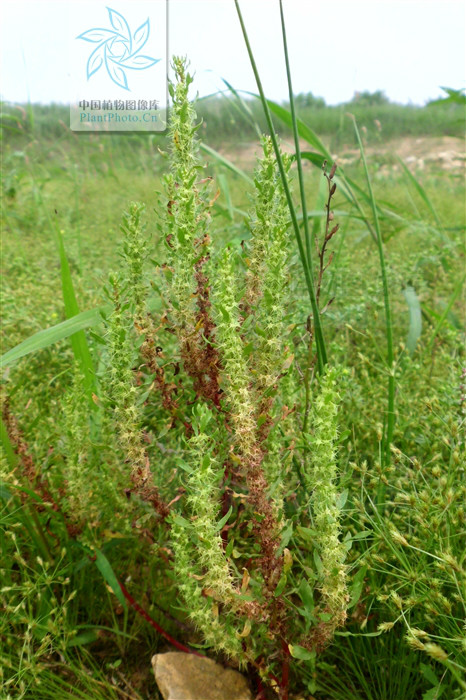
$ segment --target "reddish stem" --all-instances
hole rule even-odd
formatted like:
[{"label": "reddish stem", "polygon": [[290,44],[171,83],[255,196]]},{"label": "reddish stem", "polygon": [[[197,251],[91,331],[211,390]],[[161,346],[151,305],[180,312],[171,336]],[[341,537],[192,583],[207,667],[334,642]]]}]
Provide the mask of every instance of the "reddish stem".
[{"label": "reddish stem", "polygon": [[257,680],[257,688],[258,692],[256,696],[255,700],[266,700],[266,697],[264,687],[261,679],[258,675]]},{"label": "reddish stem", "polygon": [[160,626],[132,597],[123,584],[119,581],[119,585],[124,596],[133,609],[135,610],[171,644],[176,648],[182,652],[195,655],[199,657],[205,658],[205,655],[193,650],[179,642],[175,639]]},{"label": "reddish stem", "polygon": [[285,640],[282,640],[282,648],[283,656],[282,667],[281,692],[281,700],[288,700],[289,682],[289,661],[290,653],[288,645]]}]

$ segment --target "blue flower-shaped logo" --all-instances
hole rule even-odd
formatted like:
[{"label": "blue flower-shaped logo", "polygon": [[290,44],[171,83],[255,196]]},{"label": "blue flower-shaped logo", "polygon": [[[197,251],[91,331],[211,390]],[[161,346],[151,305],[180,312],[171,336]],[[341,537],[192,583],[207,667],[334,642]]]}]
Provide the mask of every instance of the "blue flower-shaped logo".
[{"label": "blue flower-shaped logo", "polygon": [[126,70],[144,70],[156,64],[161,59],[155,59],[149,56],[139,54],[149,38],[150,28],[149,18],[132,34],[125,18],[119,13],[107,6],[110,22],[113,29],[95,28],[87,30],[76,38],[98,45],[91,53],[87,62],[87,80],[104,65],[111,80],[120,87],[129,90]]}]

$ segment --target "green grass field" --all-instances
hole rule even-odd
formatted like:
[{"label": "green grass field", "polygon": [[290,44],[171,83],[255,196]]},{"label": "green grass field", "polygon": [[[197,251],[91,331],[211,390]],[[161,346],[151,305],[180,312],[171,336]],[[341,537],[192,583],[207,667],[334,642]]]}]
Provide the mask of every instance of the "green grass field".
[{"label": "green grass field", "polygon": [[[186,525],[183,495],[195,481],[185,463],[193,443],[171,419],[162,394],[153,393],[157,375],[143,363],[142,341],[132,330],[115,330],[116,287],[109,279],[133,253],[122,247],[121,219],[131,202],[144,202],[146,260],[143,275],[151,323],[164,328],[164,310],[178,318],[161,265],[172,266],[164,180],[169,168],[170,135],[73,134],[67,127],[65,109],[33,107],[10,109],[3,128],[2,327],[3,456],[0,489],[1,546],[0,595],[5,613],[0,624],[0,662],[5,698],[157,698],[150,663],[152,654],[173,648],[129,603],[118,588],[117,579],[164,630],[181,642],[224,660],[229,655],[208,641],[189,620],[189,607],[174,586],[173,541],[137,493],[125,506],[134,442],[120,430],[129,409],[110,391],[117,372],[133,381],[155,485]],[[311,131],[302,130],[303,185],[307,206],[311,273],[317,281],[324,234],[327,181],[319,165],[328,152],[338,162],[331,208],[339,229],[329,242],[319,299],[320,316],[329,368],[338,368],[338,438],[335,442],[340,540],[346,544],[347,620],[323,649],[293,642],[290,680],[274,686],[266,664],[246,667],[253,688],[263,671],[264,697],[282,697],[331,700],[459,700],[465,698],[466,640],[464,633],[466,597],[465,522],[465,384],[464,327],[465,159],[463,129],[456,105],[418,108],[371,103],[331,108],[297,100],[298,115]],[[283,354],[277,376],[285,387],[276,404],[284,425],[276,450],[282,449],[284,518],[291,528],[282,543],[293,562],[280,592],[292,616],[303,615],[311,627],[299,566],[315,586],[312,605],[322,606],[322,554],[315,544],[317,515],[305,517],[303,460],[318,453],[319,347],[313,316],[300,257],[288,218],[289,248],[285,271],[286,301],[281,309]],[[199,131],[204,178],[212,177],[209,233],[215,262],[229,244],[237,257],[236,275],[246,274],[253,244],[251,184],[260,148],[256,130],[267,130],[258,101],[249,107],[233,96],[195,107],[207,125]],[[167,376],[184,394],[176,410],[190,416],[201,396],[180,380],[186,358],[169,333],[158,330]],[[21,353],[21,343],[71,317],[103,307],[83,331],[53,342],[51,332]],[[241,569],[257,557],[249,533],[238,525],[231,533],[230,566],[241,583]],[[298,170],[294,161],[289,174],[297,224],[304,237]],[[294,153],[293,132],[274,116],[284,151]],[[234,400],[226,434],[219,418],[217,440],[227,442],[234,427]],[[292,441],[286,432],[295,415],[298,424],[296,456],[291,461]],[[89,386],[81,378],[87,362],[95,373]],[[251,647],[260,659],[260,644],[271,643],[259,634]],[[211,282],[216,295],[227,294],[213,275]],[[220,384],[226,396],[231,378],[227,370]],[[235,515],[241,522],[242,504],[231,500]],[[355,115],[363,142],[358,139],[349,111]],[[252,338],[261,353],[261,328]],[[132,297],[123,281],[120,293]],[[131,351],[125,344],[134,333]]]}]

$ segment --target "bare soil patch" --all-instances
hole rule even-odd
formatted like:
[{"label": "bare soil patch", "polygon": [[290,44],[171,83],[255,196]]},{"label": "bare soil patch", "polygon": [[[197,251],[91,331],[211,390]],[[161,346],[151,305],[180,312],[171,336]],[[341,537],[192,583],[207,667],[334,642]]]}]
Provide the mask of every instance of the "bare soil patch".
[{"label": "bare soil patch", "polygon": [[[405,137],[376,144],[367,144],[367,156],[385,161],[383,168],[389,171],[396,171],[400,169],[395,156],[399,156],[411,170],[438,169],[442,171],[449,171],[464,172],[466,160],[466,141],[457,137],[447,136],[443,137]],[[221,154],[243,169],[248,170],[253,168],[261,151],[260,145],[256,143],[238,144],[234,148],[230,145],[219,150]],[[348,165],[356,162],[359,158],[359,150],[353,146],[342,146],[337,153],[332,154],[340,165]],[[285,140],[282,145],[285,152],[294,152],[294,146],[290,140]],[[309,145],[304,141],[300,143],[302,150],[311,150]]]}]

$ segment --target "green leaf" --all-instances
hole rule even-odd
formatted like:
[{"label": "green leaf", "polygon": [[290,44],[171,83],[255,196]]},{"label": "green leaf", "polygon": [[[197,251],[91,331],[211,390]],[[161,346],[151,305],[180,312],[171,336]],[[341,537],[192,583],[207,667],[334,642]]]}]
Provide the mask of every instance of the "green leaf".
[{"label": "green leaf", "polygon": [[332,613],[326,612],[328,613],[323,612],[319,614],[319,617],[322,622],[329,622],[332,618]]},{"label": "green leaf", "polygon": [[10,471],[14,471],[18,463],[18,458],[10,441],[7,429],[2,419],[0,417],[0,442],[8,464]]},{"label": "green leaf", "polygon": [[38,640],[42,640],[48,632],[48,628],[47,624],[50,618],[52,609],[51,596],[51,591],[47,588],[45,588],[41,595],[39,608],[37,612],[37,624],[32,631],[34,637]]},{"label": "green leaf", "polygon": [[364,583],[364,579],[367,571],[368,566],[364,566],[354,575],[352,585],[350,589],[350,602],[347,609],[350,609],[356,605],[360,598],[362,591]]},{"label": "green leaf", "polygon": [[67,648],[85,645],[97,641],[98,635],[96,631],[90,630],[78,635],[70,640],[67,644]]},{"label": "green leaf", "polygon": [[422,700],[437,700],[442,696],[444,691],[446,688],[446,686],[442,686],[438,685],[431,688],[424,693],[422,697]]},{"label": "green leaf", "polygon": [[273,593],[274,597],[277,597],[281,595],[286,585],[287,580],[287,576],[284,572],[281,576],[279,581]]},{"label": "green leaf", "polygon": [[404,296],[408,306],[409,312],[409,329],[406,342],[406,346],[411,356],[414,352],[422,331],[422,319],[421,306],[416,292],[413,287],[408,285],[403,291]]},{"label": "green leaf", "polygon": [[177,462],[177,466],[178,466],[188,473],[192,473],[193,471],[193,467],[189,464],[183,461],[184,460],[180,460]]},{"label": "green leaf", "polygon": [[[7,367],[28,354],[47,348],[81,330],[93,326],[97,325],[102,322],[102,314],[109,315],[112,311],[112,307],[108,305],[103,305],[80,313],[67,320],[49,328],[39,331],[5,353],[0,359],[0,369]],[[160,297],[151,300],[148,306],[149,310],[153,311],[160,307]]]},{"label": "green leaf", "polygon": [[431,667],[423,663],[420,664],[420,669],[423,675],[432,685],[437,686],[439,685],[440,681]]},{"label": "green leaf", "polygon": [[231,514],[233,509],[231,505],[227,513],[221,519],[216,525],[217,531],[221,531],[221,530],[227,522]]},{"label": "green leaf", "polygon": [[106,582],[112,590],[119,601],[126,610],[127,607],[127,603],[119,584],[116,576],[109,561],[101,551],[97,549],[91,549],[83,544],[78,545],[93,559],[95,558],[94,562],[97,568]]},{"label": "green leaf", "polygon": [[314,560],[316,567],[317,572],[320,576],[321,575],[323,574],[324,570],[323,564],[320,556],[317,551],[318,550],[314,550],[313,555]]},{"label": "green leaf", "polygon": [[448,97],[439,98],[439,99],[431,101],[427,105],[428,108],[434,106],[443,105],[453,103],[462,105],[466,107],[466,96],[464,88],[459,90],[442,86],[440,86],[443,91],[447,93]]},{"label": "green leaf", "polygon": [[356,540],[365,539],[374,534],[372,530],[364,530],[359,532],[352,536],[351,537],[352,540]]},{"label": "green leaf", "polygon": [[[322,168],[325,161],[326,161],[326,157],[318,153],[313,152],[309,151],[301,151],[301,157],[309,161],[318,168]],[[319,215],[327,216],[325,212],[319,212]],[[296,160],[296,156],[294,153],[292,158]],[[312,212],[307,215],[312,216]]]},{"label": "green leaf", "polygon": [[3,482],[0,482],[0,499],[6,501],[11,500],[12,496],[11,492],[9,491],[8,490]]},{"label": "green leaf", "polygon": [[289,644],[288,646],[291,656],[294,658],[307,661],[315,658],[315,652],[304,648],[298,645],[293,645]]},{"label": "green leaf", "polygon": [[96,555],[96,566],[112,590],[119,601],[126,610],[127,607],[127,602],[122,592],[116,576],[109,562],[103,553],[96,549],[95,551]]},{"label": "green leaf", "polygon": [[348,493],[349,493],[348,489],[344,489],[339,495],[337,499],[337,504],[336,504],[338,509],[341,510],[343,509],[346,503],[348,497]]},{"label": "green leaf", "polygon": [[173,514],[171,517],[172,522],[178,525],[183,528],[190,527],[190,522],[179,514]]},{"label": "green leaf", "polygon": [[102,311],[111,312],[111,307],[105,306],[79,313],[71,318],[54,326],[36,333],[5,353],[1,358],[1,365],[2,369],[12,364],[25,355],[35,352],[48,347],[62,340],[67,338],[81,330],[101,323],[102,319],[100,315]]},{"label": "green leaf", "polygon": [[300,583],[298,590],[298,595],[299,595],[304,606],[308,611],[312,612],[314,609],[314,597],[313,590],[307,581],[304,578]]},{"label": "green leaf", "polygon": [[255,119],[253,114],[248,104],[225,78],[222,78],[222,80],[227,87],[237,100],[238,105],[238,111],[247,117],[250,123],[256,132],[259,140],[262,135],[259,123]]},{"label": "green leaf", "polygon": [[293,524],[290,522],[284,529],[282,532],[280,546],[278,552],[280,554],[282,553],[284,548],[288,546],[293,533]]},{"label": "green leaf", "polygon": [[[97,406],[93,399],[93,395],[97,393],[96,373],[86,337],[83,330],[80,330],[70,336],[71,343],[75,358],[82,372],[84,380],[84,387],[87,395],[89,406],[93,411],[97,410]],[[63,240],[63,235],[57,232],[61,268],[62,288],[66,317],[71,318],[79,314],[79,308],[77,302]]]},{"label": "green leaf", "polygon": [[228,214],[230,221],[234,221],[234,212],[235,210],[232,201],[229,187],[227,178],[224,173],[218,173],[218,179],[220,190],[225,198],[226,204],[226,210]]},{"label": "green leaf", "polygon": [[[327,161],[331,161],[332,159],[331,155],[322,142],[312,129],[298,118],[296,121],[299,136],[303,139],[324,156]],[[278,104],[270,100],[266,101],[271,112],[277,116],[281,121],[291,128],[293,127],[293,121],[290,111]],[[254,95],[255,97],[259,97],[258,95]]]},{"label": "green leaf", "polygon": [[311,542],[314,542],[315,538],[316,538],[317,534],[316,530],[302,526],[298,525],[296,529],[297,533],[300,535],[305,539]]},{"label": "green leaf", "polygon": [[221,313],[225,322],[228,323],[230,320],[230,315],[228,311],[220,304],[217,304],[216,307]]},{"label": "green leaf", "polygon": [[408,181],[412,184],[431,213],[439,229],[443,231],[442,225],[437,213],[432,204],[424,189],[420,183],[417,179],[411,172],[402,159],[397,155],[397,159]]}]

